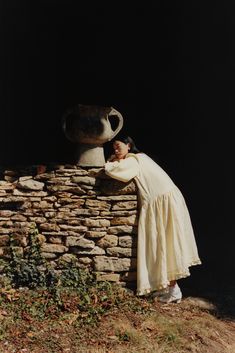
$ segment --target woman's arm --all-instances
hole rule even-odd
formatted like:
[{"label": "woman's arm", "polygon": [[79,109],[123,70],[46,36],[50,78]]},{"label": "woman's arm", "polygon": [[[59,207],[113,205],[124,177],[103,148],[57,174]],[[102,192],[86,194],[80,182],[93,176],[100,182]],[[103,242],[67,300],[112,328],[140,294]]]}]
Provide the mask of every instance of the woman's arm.
[{"label": "woman's arm", "polygon": [[105,173],[109,176],[115,179],[119,180],[123,182],[127,182],[138,175],[139,173],[139,164],[137,158],[133,155],[128,157],[127,158],[116,161],[110,162],[105,163],[104,170],[105,168]]},{"label": "woman's arm", "polygon": [[107,160],[107,162],[111,162],[116,161],[118,160],[115,154],[112,154]]}]

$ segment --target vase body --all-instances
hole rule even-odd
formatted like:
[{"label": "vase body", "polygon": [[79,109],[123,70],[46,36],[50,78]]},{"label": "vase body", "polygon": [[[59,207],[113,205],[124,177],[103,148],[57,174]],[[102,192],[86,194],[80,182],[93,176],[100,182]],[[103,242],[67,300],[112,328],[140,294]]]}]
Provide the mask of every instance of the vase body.
[{"label": "vase body", "polygon": [[[105,162],[103,144],[113,139],[121,129],[123,125],[123,117],[117,110],[111,107],[103,107],[99,106],[79,104],[66,112],[62,119],[62,124],[63,130],[67,138],[72,142],[78,144],[78,155],[77,164],[81,166],[103,166]],[[110,120],[115,118],[117,127],[114,129],[112,128]]]}]

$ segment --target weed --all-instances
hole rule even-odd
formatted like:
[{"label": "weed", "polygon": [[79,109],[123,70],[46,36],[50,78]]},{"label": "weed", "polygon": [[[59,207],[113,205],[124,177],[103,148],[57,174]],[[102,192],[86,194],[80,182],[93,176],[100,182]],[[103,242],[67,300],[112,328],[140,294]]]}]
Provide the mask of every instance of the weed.
[{"label": "weed", "polygon": [[40,249],[40,244],[38,238],[38,231],[36,228],[32,228],[29,234],[29,245],[27,251],[24,255],[19,254],[15,249],[15,242],[14,235],[10,235],[10,246],[9,244],[10,254],[11,258],[9,264],[5,266],[5,272],[6,276],[10,281],[12,286],[16,288],[22,287],[35,288],[40,287],[44,287],[52,284],[54,279],[53,271],[46,262],[44,258],[42,257]]},{"label": "weed", "polygon": [[131,336],[129,332],[127,331],[123,331],[125,332],[116,332],[116,336],[118,337],[120,341],[127,342],[129,342],[131,340]]}]

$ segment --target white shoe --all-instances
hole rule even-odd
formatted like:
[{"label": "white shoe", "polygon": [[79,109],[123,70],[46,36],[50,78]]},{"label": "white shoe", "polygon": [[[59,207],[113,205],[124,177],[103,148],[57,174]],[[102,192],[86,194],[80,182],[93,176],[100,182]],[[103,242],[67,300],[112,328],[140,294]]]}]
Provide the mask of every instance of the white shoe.
[{"label": "white shoe", "polygon": [[170,286],[169,289],[168,293],[164,294],[164,295],[159,297],[158,300],[159,301],[163,303],[171,303],[175,302],[176,303],[180,303],[182,298],[182,293],[177,283],[175,286]]}]

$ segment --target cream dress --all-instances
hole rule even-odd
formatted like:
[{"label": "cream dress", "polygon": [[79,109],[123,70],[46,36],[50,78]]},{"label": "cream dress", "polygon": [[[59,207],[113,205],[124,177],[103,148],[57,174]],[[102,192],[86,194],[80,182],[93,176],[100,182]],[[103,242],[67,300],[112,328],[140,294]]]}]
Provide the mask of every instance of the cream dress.
[{"label": "cream dress", "polygon": [[201,263],[198,252],[190,217],[183,195],[163,169],[149,157],[143,153],[133,154],[129,153],[126,158],[119,161],[109,162],[105,163],[105,173],[109,176],[123,182],[127,182],[134,178],[139,192],[140,210],[138,228],[137,263],[137,295],[143,295],[155,290],[159,290],[167,287],[170,281],[190,276],[189,267]]}]

